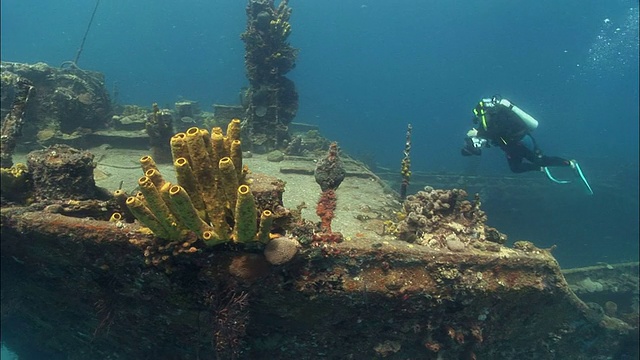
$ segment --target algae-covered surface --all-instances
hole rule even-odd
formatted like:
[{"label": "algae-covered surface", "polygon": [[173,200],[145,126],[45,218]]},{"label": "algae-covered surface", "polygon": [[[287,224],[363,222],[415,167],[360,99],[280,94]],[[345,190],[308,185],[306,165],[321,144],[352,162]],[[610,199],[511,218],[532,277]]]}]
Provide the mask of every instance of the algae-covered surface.
[{"label": "algae-covered surface", "polygon": [[[512,247],[471,238],[450,223],[450,231],[460,231],[456,238],[443,237],[436,247],[429,241],[399,241],[387,227],[401,209],[397,196],[362,165],[345,158],[347,176],[337,191],[337,206],[331,229],[342,234],[344,241],[337,243],[299,239],[303,245],[291,261],[276,266],[266,261],[261,248],[228,244],[209,248],[196,245],[193,251],[178,244],[159,245],[153,236],[136,224],[105,221],[110,210],[107,203],[60,202],[54,206],[2,207],[2,341],[24,359],[375,359],[622,359],[637,355],[637,289],[629,279],[637,278],[637,263],[618,269],[627,276],[607,276],[606,267],[581,278],[576,271],[570,286],[550,252],[523,241]],[[243,159],[253,173],[269,174],[286,182],[283,203],[286,208],[300,210],[303,218],[316,224],[319,220],[314,207],[321,191],[312,174],[316,163],[310,158],[286,158],[278,162],[266,161],[266,155],[254,155]],[[141,175],[138,160],[147,152],[99,146],[90,150],[96,155],[96,184],[111,191],[121,187],[131,193]],[[160,171],[171,182],[171,166],[159,164]],[[585,302],[575,294],[599,294]],[[95,210],[92,215],[75,211],[84,206]]]}]

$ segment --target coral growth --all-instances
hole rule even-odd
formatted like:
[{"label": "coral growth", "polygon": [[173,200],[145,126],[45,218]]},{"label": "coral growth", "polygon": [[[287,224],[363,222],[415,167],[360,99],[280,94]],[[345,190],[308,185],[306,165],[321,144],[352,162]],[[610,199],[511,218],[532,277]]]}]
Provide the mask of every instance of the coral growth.
[{"label": "coral growth", "polygon": [[320,185],[322,191],[333,189],[333,190],[337,189],[344,179],[346,175],[346,171],[342,162],[339,156],[339,149],[337,143],[334,142],[330,144],[328,152],[325,158],[319,160],[317,163],[314,174],[316,182]]},{"label": "coral growth", "polygon": [[343,164],[339,157],[338,145],[334,142],[330,146],[326,157],[318,161],[315,171],[315,180],[320,186],[322,191],[316,207],[316,214],[321,218],[321,233],[314,235],[314,240],[319,240],[329,242],[338,242],[342,240],[342,236],[338,233],[334,233],[331,228],[331,224],[334,217],[337,204],[337,197],[335,191],[343,181],[346,174]]},{"label": "coral growth", "polygon": [[6,168],[4,167],[0,168],[1,173],[0,182],[1,185],[0,190],[0,195],[3,199],[20,202],[25,200],[31,190],[28,169],[26,165],[22,163],[18,163]]},{"label": "coral growth", "polygon": [[152,231],[158,237],[170,240],[186,239],[188,232],[192,232],[209,246],[231,241],[239,242],[262,241],[266,243],[273,218],[271,211],[267,210],[258,218],[259,213],[252,193],[244,177],[248,170],[242,165],[240,135],[240,121],[236,119],[230,122],[225,136],[220,128],[213,128],[210,136],[207,130],[194,127],[173,136],[170,142],[178,184],[172,184],[164,180],[152,158],[148,155],[142,158],[140,162],[145,175],[139,179],[140,194],[127,198],[126,204],[135,217]]},{"label": "coral growth", "polygon": [[283,151],[285,155],[294,156],[313,156],[320,155],[325,152],[326,152],[331,142],[320,134],[318,130],[310,130],[302,134],[298,134],[292,137],[291,141],[289,141],[286,147]]},{"label": "coral growth", "polygon": [[173,132],[173,122],[171,113],[167,110],[159,109],[158,105],[154,102],[152,112],[148,116],[145,123],[145,128],[150,140],[150,145],[153,156],[158,162],[166,163],[171,161],[171,153],[168,144]]},{"label": "coral growth", "polygon": [[396,224],[394,231],[398,238],[410,242],[414,242],[434,248],[444,248],[455,252],[464,251],[473,241],[500,243],[504,243],[507,236],[484,224],[487,219],[486,214],[480,208],[481,202],[477,194],[472,201],[467,200],[467,192],[461,189],[443,190],[437,190],[427,186],[425,189],[407,197],[403,204],[403,210],[400,216],[401,220]]},{"label": "coral growth", "polygon": [[[16,89],[16,93],[10,110],[2,121],[2,125],[0,129],[1,138],[0,147],[0,166],[7,169],[13,165],[12,156],[16,146],[16,138],[21,136],[25,110],[31,95],[35,88],[30,80],[18,76],[15,82]],[[3,87],[3,93],[5,92]]]},{"label": "coral growth", "polygon": [[403,158],[401,162],[401,175],[402,179],[400,193],[400,199],[403,200],[406,198],[407,190],[410,182],[411,174],[411,162],[410,157],[411,145],[411,141],[412,125],[408,124],[406,135],[406,139],[405,146],[403,153]]},{"label": "coral growth", "polygon": [[322,232],[332,233],[331,224],[334,217],[337,204],[336,194],[334,190],[329,190],[322,192],[316,208],[316,214],[320,217],[321,221],[321,228]]},{"label": "coral growth", "polygon": [[62,143],[76,146],[69,142],[89,132],[103,127],[112,114],[112,104],[104,80],[104,75],[93,71],[76,68],[64,68],[60,66],[50,66],[42,62],[31,64],[2,61],[0,68],[1,75],[0,110],[2,121],[0,159],[1,167],[11,167],[10,157],[17,140],[21,143],[33,143],[32,148],[38,148],[35,143],[45,146]]},{"label": "coral growth", "polygon": [[248,322],[249,324],[248,297],[248,293],[236,290],[232,287],[228,286],[219,285],[217,291],[212,291],[205,295],[205,303],[208,307],[212,337],[211,341],[217,355],[217,359],[236,359],[240,356],[242,347],[242,340],[245,335]]},{"label": "coral growth", "polygon": [[267,152],[283,145],[289,138],[288,125],[296,115],[298,108],[298,94],[292,81],[285,76],[295,65],[298,50],[289,45],[288,38],[291,32],[291,26],[289,22],[291,11],[287,0],[282,0],[276,8],[273,0],[250,0],[246,8],[247,20],[247,27],[241,37],[245,44],[245,64],[247,76],[250,84],[249,88],[243,95],[247,104],[247,128],[251,139],[252,151]]},{"label": "coral growth", "polygon": [[38,200],[65,200],[72,199],[76,200],[93,199],[101,197],[101,191],[96,186],[93,174],[94,170],[94,155],[87,151],[76,149],[64,144],[57,144],[44,149],[30,152],[27,156],[27,164],[34,189],[34,197]]},{"label": "coral growth", "polygon": [[265,248],[264,254],[268,262],[274,265],[280,265],[288,262],[293,259],[296,254],[301,246],[297,239],[290,237],[281,236],[270,241]]}]

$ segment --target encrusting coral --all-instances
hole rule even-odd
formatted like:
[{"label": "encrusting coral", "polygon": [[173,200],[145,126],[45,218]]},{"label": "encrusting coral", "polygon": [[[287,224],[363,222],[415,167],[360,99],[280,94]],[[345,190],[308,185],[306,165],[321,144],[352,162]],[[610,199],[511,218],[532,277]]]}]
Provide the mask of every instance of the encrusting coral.
[{"label": "encrusting coral", "polygon": [[249,0],[246,8],[247,20],[247,26],[241,37],[245,44],[245,64],[249,87],[242,95],[243,103],[246,107],[246,139],[250,141],[252,151],[265,153],[285,146],[290,137],[288,127],[298,111],[298,95],[294,82],[285,76],[288,72],[294,68],[298,51],[289,44],[288,38],[291,32],[291,27],[289,20],[292,11],[287,0],[283,0],[276,6],[273,0]]},{"label": "encrusting coral", "polygon": [[0,197],[10,200],[17,200],[24,199],[27,195],[29,190],[29,182],[28,169],[26,165],[22,163],[18,163],[6,168],[4,167],[0,168],[1,173],[0,182]]},{"label": "encrusting coral", "polygon": [[406,139],[405,146],[403,153],[403,158],[401,162],[401,176],[402,178],[400,194],[400,199],[403,200],[406,198],[408,188],[411,176],[411,161],[410,157],[411,145],[411,141],[412,125],[408,124],[406,135]]},{"label": "encrusting coral", "polygon": [[472,202],[467,199],[467,192],[461,189],[441,190],[426,186],[423,191],[419,191],[415,194],[407,196],[403,204],[403,210],[399,215],[399,221],[395,224],[389,224],[389,232],[393,233],[402,240],[413,242],[434,248],[441,248],[453,251],[462,251],[471,245],[477,248],[492,249],[506,241],[507,236],[484,224],[487,219],[485,212],[480,209],[481,202],[477,194]]},{"label": "encrusting coral", "polygon": [[337,206],[337,196],[335,192],[346,176],[346,171],[342,162],[339,156],[339,150],[337,143],[333,142],[330,146],[326,157],[318,161],[314,174],[316,182],[320,185],[322,191],[316,207],[316,214],[321,218],[321,232],[314,234],[314,240],[329,242],[338,242],[342,241],[342,234],[332,231],[331,224],[334,217]]},{"label": "encrusting coral", "polygon": [[[35,88],[30,80],[22,77],[15,77],[15,85],[17,89],[15,97],[9,111],[3,120],[0,129],[1,140],[0,145],[0,167],[5,168],[10,168],[13,164],[12,156],[17,143],[16,139],[21,136],[24,122],[24,115],[27,103],[28,103]],[[2,90],[4,99],[5,88],[3,86]],[[3,65],[3,75],[5,74]]]},{"label": "encrusting coral", "polygon": [[276,265],[280,265],[290,261],[293,257],[297,254],[298,250],[301,246],[297,239],[290,237],[286,237],[282,236],[282,237],[275,238],[267,244],[264,251],[265,257],[269,263]]},{"label": "encrusting coral", "polygon": [[157,160],[161,163],[168,163],[171,159],[171,155],[166,141],[171,137],[173,127],[171,114],[168,110],[160,109],[155,102],[152,106],[152,112],[147,117],[145,123],[145,129],[149,137],[151,150],[154,157]]},{"label": "encrusting coral", "polygon": [[246,180],[247,168],[242,166],[240,134],[240,120],[234,119],[229,124],[225,136],[221,128],[215,126],[211,132],[195,127],[190,128],[184,133],[175,134],[170,141],[172,155],[178,184],[172,184],[164,179],[153,159],[147,155],[140,160],[144,175],[138,181],[140,192],[135,196],[127,197],[126,206],[140,222],[147,227],[158,237],[172,241],[179,240],[185,237],[185,232],[193,232],[209,246],[231,241],[244,243],[253,241],[268,242],[273,216],[270,210],[265,210],[259,215],[254,197]]}]

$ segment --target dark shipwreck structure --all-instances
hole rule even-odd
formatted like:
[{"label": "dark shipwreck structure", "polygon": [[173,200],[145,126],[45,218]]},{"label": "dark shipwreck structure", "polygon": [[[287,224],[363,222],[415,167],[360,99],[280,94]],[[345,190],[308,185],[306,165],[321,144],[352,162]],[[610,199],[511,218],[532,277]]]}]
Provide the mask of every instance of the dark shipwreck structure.
[{"label": "dark shipwreck structure", "polygon": [[[466,359],[605,359],[637,356],[638,314],[638,264],[603,265],[564,274],[550,252],[524,240],[505,247],[506,236],[488,225],[478,197],[469,198],[464,190],[427,189],[408,195],[401,208],[380,210],[398,215],[381,221],[365,210],[355,217],[367,220],[357,232],[344,233],[344,242],[324,242],[322,226],[283,207],[284,182],[268,175],[250,172],[231,173],[230,179],[240,180],[234,218],[211,215],[228,206],[229,191],[204,206],[204,216],[197,207],[198,192],[185,193],[181,185],[169,184],[161,177],[190,165],[206,170],[209,150],[180,145],[187,140],[179,134],[172,138],[172,151],[178,160],[169,168],[154,164],[148,156],[141,159],[143,194],[129,196],[126,204],[142,204],[151,211],[134,212],[136,220],[123,213],[120,189],[111,196],[99,196],[87,171],[58,174],[58,181],[90,185],[86,194],[60,192],[56,183],[36,180],[28,191],[41,196],[20,196],[21,200],[2,199],[1,221],[2,341],[23,359],[260,359]],[[92,157],[67,148],[49,148],[30,157],[38,156],[40,165],[64,169],[66,163]],[[365,171],[346,162],[344,183],[374,184]],[[290,162],[298,181],[313,175],[300,170],[313,161],[301,159]],[[210,190],[230,188],[221,176]],[[212,219],[208,225],[183,215],[190,212],[197,217]],[[220,172],[229,167],[229,158],[221,158]],[[203,131],[191,128],[186,136],[201,136]],[[287,191],[319,193],[298,186]],[[167,188],[169,197],[152,193]],[[208,188],[199,196],[207,203]],[[197,171],[196,182],[208,172]],[[177,181],[188,188],[189,179]],[[23,169],[21,176],[28,176],[30,169]]]},{"label": "dark shipwreck structure", "polygon": [[249,81],[249,87],[242,95],[243,105],[246,109],[246,136],[250,138],[251,150],[259,152],[267,152],[284,146],[284,142],[289,139],[288,126],[294,118],[298,109],[298,95],[294,83],[289,79],[285,75],[294,68],[298,50],[289,45],[288,38],[291,32],[291,26],[289,22],[291,11],[287,0],[283,0],[276,6],[273,0],[250,0],[246,8],[247,18],[247,27],[241,37],[245,44],[245,65],[247,77]]}]

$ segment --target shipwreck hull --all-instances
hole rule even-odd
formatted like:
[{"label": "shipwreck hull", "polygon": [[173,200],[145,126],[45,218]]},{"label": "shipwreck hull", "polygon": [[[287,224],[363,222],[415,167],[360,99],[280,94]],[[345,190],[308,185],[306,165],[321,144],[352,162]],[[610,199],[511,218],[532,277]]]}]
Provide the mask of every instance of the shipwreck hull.
[{"label": "shipwreck hull", "polygon": [[357,238],[342,243],[307,246],[292,261],[280,266],[270,265],[259,251],[227,245],[190,252],[154,248],[152,236],[144,234],[137,225],[78,218],[26,208],[2,208],[2,341],[22,359],[160,359],[231,359],[235,358],[308,359],[591,359],[620,358],[637,355],[637,329],[584,303],[571,291],[555,259],[545,250],[530,248],[525,250],[503,249],[498,252],[454,252],[430,249],[397,241]]}]

